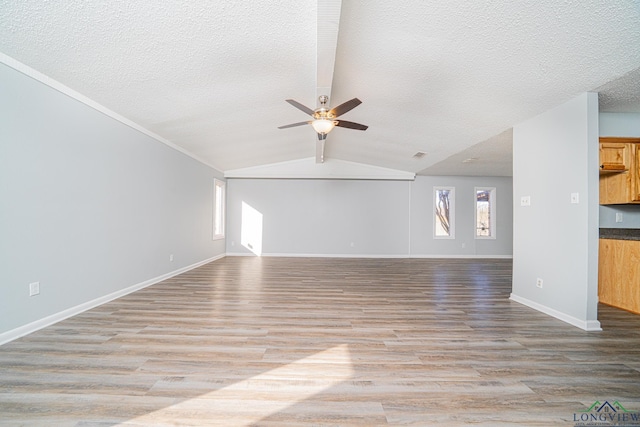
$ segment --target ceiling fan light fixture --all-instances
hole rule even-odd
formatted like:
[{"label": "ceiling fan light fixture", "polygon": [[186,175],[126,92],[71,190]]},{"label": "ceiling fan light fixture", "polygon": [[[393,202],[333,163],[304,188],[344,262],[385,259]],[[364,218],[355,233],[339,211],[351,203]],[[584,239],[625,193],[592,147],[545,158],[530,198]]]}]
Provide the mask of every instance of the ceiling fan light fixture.
[{"label": "ceiling fan light fixture", "polygon": [[326,119],[316,119],[311,122],[311,124],[315,131],[320,134],[326,134],[330,132],[334,127],[336,125],[335,121]]}]

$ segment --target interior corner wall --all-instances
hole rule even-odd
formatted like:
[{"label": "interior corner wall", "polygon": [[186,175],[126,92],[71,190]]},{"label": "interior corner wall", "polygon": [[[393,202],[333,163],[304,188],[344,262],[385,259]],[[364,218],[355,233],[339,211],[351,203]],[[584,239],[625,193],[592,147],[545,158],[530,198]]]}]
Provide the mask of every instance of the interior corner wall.
[{"label": "interior corner wall", "polygon": [[[600,136],[617,137],[640,137],[640,114],[636,113],[600,113],[599,118],[599,130]],[[600,228],[632,228],[636,229],[640,228],[640,205],[602,205],[599,210],[600,214]],[[622,213],[622,222],[616,222],[616,213]]]},{"label": "interior corner wall", "polygon": [[[598,113],[597,94],[587,93],[514,127],[513,140],[514,238],[512,299],[523,303],[586,330],[599,329],[597,317],[598,210]],[[521,197],[530,197],[530,206],[522,206]],[[572,193],[578,194],[578,203],[572,203]],[[535,286],[538,278],[543,280],[542,288]]]},{"label": "interior corner wall", "polygon": [[[0,342],[17,331],[103,298],[225,254],[224,240],[212,241],[213,179],[222,177],[221,173],[150,137],[4,64],[0,64],[0,207]],[[29,297],[29,285],[39,281],[41,294]]]},{"label": "interior corner wall", "polygon": [[[336,256],[349,257],[512,257],[512,186],[510,177],[433,177],[419,176],[413,181],[292,179],[228,179],[227,184],[227,254],[232,255]],[[456,187],[456,205],[455,218],[457,230],[455,239],[435,239],[433,233],[433,189],[435,185]],[[474,187],[496,187],[497,197],[497,239],[474,239]]]}]

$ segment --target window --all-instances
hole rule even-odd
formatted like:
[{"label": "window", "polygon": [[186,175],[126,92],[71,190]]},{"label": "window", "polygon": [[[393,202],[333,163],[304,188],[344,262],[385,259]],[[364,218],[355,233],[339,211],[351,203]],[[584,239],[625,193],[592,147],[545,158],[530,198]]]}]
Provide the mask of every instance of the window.
[{"label": "window", "polygon": [[434,187],[434,238],[455,238],[454,229],[454,210],[455,188],[451,187]]},{"label": "window", "polygon": [[213,230],[213,239],[221,239],[225,237],[225,183],[217,179],[214,179],[214,207]]},{"label": "window", "polygon": [[475,188],[475,222],[476,226],[475,237],[479,239],[484,238],[490,238],[495,239],[495,220],[496,216],[495,211],[495,198],[496,188]]}]

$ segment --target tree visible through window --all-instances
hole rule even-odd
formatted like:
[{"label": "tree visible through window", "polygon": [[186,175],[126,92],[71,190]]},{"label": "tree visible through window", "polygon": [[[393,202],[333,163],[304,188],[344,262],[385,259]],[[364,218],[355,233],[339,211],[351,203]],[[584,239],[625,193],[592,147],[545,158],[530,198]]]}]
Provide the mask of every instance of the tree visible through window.
[{"label": "tree visible through window", "polygon": [[454,225],[453,221],[454,217],[454,187],[434,187],[434,233],[435,237],[444,238],[454,238]]},{"label": "tree visible through window", "polygon": [[476,207],[475,212],[476,234],[476,238],[495,238],[495,188],[476,188],[475,191],[476,195],[476,199],[475,203]]}]

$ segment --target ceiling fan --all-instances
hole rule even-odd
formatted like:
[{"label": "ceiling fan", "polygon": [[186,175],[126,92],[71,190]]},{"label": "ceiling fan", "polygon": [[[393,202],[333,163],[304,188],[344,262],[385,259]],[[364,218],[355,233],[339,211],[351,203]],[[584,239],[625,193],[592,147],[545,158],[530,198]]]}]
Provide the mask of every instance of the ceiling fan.
[{"label": "ceiling fan", "polygon": [[318,140],[322,141],[325,140],[327,135],[335,126],[365,131],[368,126],[357,123],[338,119],[339,117],[362,103],[357,97],[352,99],[331,109],[326,106],[329,98],[325,95],[321,95],[319,99],[321,106],[315,110],[309,108],[292,99],[285,100],[290,104],[313,117],[313,120],[295,123],[278,127],[278,129],[282,129],[299,126],[307,124],[311,124],[318,135]]}]

